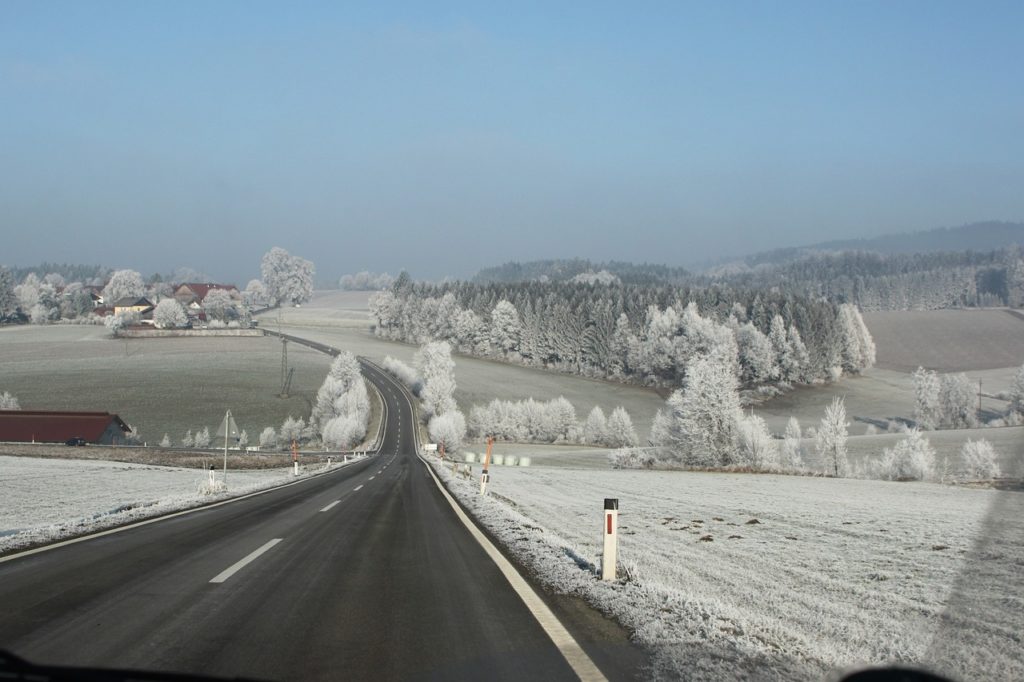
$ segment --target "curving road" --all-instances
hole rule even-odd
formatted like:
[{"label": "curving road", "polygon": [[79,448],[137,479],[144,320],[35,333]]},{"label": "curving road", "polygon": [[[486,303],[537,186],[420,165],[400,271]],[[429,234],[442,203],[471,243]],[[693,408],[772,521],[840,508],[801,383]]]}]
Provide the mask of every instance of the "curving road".
[{"label": "curving road", "polygon": [[[396,381],[367,363],[363,374],[378,388],[386,404],[385,432],[377,455],[332,472],[241,500],[39,552],[0,559],[0,648],[35,663],[169,671],[270,680],[577,679],[576,673],[490,557],[465,528],[415,452],[415,420],[407,393]],[[593,611],[577,604],[551,604],[604,675],[612,679],[636,676],[642,658]]]}]

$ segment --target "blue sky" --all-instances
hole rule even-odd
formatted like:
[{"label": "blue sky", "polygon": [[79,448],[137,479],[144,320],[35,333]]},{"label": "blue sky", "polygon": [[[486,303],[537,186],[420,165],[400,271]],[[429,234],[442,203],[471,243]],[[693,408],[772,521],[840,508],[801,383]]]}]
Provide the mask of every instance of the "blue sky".
[{"label": "blue sky", "polygon": [[1024,220],[1024,78],[1021,73],[1024,3],[862,2],[764,3],[392,3],[379,7],[338,3],[118,2],[5,2],[0,6],[0,262],[23,266],[45,260],[101,263],[153,272],[188,266],[240,282],[257,274],[260,255],[276,244],[314,261],[323,276],[359,270],[408,270],[418,277],[464,276],[505,260],[572,256],[681,264],[781,246],[990,220]]}]

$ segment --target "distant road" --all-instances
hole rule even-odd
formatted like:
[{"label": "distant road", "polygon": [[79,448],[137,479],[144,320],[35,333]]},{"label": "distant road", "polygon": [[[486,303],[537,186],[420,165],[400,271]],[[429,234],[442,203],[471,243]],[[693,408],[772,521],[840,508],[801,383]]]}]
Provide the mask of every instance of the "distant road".
[{"label": "distant road", "polygon": [[[576,673],[494,563],[466,530],[415,453],[415,415],[401,385],[368,364],[363,374],[380,389],[387,408],[386,428],[379,455],[331,473],[239,501],[0,563],[0,647],[35,663],[147,669],[272,680],[405,679],[523,680],[576,679]],[[566,624],[609,679],[636,677],[641,655],[608,633],[608,624],[588,607],[554,605]]]}]

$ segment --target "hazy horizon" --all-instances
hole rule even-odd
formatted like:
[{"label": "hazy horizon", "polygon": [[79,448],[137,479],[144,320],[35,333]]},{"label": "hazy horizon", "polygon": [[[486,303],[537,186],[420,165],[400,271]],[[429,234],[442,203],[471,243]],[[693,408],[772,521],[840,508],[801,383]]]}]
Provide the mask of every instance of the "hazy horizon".
[{"label": "hazy horizon", "polygon": [[930,3],[766,6],[590,5],[585,13],[538,4],[503,7],[457,4],[340,9],[329,3],[183,5],[96,3],[5,3],[0,10],[0,224],[7,238],[0,263],[25,266],[47,261],[101,264],[166,274],[183,265],[241,285],[258,274],[260,256],[275,244],[315,262],[321,281],[359,270],[409,272],[420,278],[464,277],[506,261],[574,257],[686,266],[781,247],[956,226],[984,220],[1024,220],[1024,137],[1019,134],[1024,101],[1016,70],[1024,7],[1010,3],[985,8]]}]

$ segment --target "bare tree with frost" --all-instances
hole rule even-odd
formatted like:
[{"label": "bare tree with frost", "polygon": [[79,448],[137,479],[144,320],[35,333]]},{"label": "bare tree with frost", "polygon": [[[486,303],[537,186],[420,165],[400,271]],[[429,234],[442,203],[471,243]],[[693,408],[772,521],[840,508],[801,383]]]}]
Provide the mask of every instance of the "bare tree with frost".
[{"label": "bare tree with frost", "polygon": [[918,427],[924,430],[936,429],[942,421],[942,411],[940,403],[940,381],[936,372],[919,367],[913,374],[915,401],[914,420]]},{"label": "bare tree with frost", "polygon": [[21,408],[18,400],[15,396],[5,390],[0,396],[0,410],[20,410]]},{"label": "bare tree with frost", "polygon": [[827,408],[816,433],[816,442],[818,453],[822,458],[827,468],[835,477],[846,476],[848,472],[847,445],[849,423],[847,421],[844,399],[836,396]]}]

